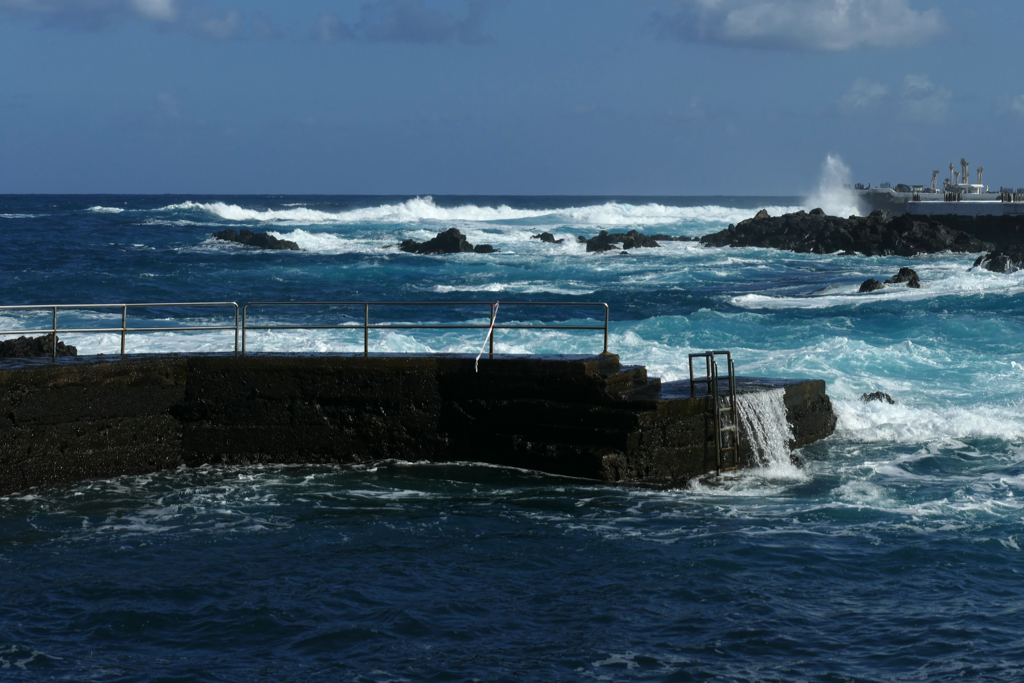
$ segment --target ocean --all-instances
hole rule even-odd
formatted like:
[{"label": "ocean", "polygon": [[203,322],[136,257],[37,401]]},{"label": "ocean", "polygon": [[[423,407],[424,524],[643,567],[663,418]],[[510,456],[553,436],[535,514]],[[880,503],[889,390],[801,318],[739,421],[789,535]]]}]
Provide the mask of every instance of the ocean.
[{"label": "ocean", "polygon": [[[610,230],[699,237],[767,209],[771,215],[808,207],[801,197],[51,196],[0,196],[0,305],[209,301],[481,301],[607,302],[611,311],[610,351],[668,381],[686,377],[688,352],[731,349],[739,375],[825,379],[838,417],[835,435],[798,451],[802,470],[780,458],[761,468],[701,478],[676,491],[627,488],[467,462],[321,466],[203,467],[26,491],[0,498],[0,678],[14,680],[167,681],[1006,681],[1024,675],[1024,410],[1024,274],[969,270],[977,255],[947,253],[910,258],[799,254],[754,248],[722,249],[675,241],[628,253],[588,253],[575,237]],[[374,330],[370,353],[477,353],[485,339],[481,330]],[[319,353],[362,351],[362,332],[284,330],[251,333],[249,351]],[[496,353],[598,353],[601,336],[589,331],[504,330],[495,338]],[[128,335],[128,352],[230,352],[231,333],[167,331]],[[420,257],[394,247],[404,239],[424,240],[451,226],[499,253]],[[161,327],[223,324],[223,310],[147,309],[132,314]],[[260,251],[211,238],[224,228],[260,230],[298,243],[302,251]],[[924,287],[857,294],[863,279],[892,277],[903,265],[917,270]],[[466,311],[396,309],[383,314],[392,322],[453,322]],[[119,352],[117,334],[66,335],[82,354]],[[347,320],[341,311],[262,311],[266,322]],[[558,309],[499,309],[499,322],[566,321]],[[61,326],[119,324],[120,312],[62,311]],[[0,311],[0,327],[47,326],[50,314]],[[896,404],[860,400],[874,390],[890,393]],[[565,240],[558,245],[530,238],[543,230]]]}]

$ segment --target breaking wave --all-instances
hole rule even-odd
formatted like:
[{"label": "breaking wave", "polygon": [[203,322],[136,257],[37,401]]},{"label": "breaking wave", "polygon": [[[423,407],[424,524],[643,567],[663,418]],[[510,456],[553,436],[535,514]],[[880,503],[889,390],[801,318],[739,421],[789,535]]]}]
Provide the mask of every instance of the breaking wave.
[{"label": "breaking wave", "polygon": [[[221,202],[202,203],[190,201],[166,206],[156,211],[193,211],[209,213],[221,219],[233,221],[272,222],[302,224],[340,224],[363,223],[403,224],[432,221],[495,222],[535,219],[572,223],[576,225],[623,226],[667,225],[684,222],[709,223],[735,223],[753,216],[758,209],[715,206],[678,207],[654,203],[638,205],[610,202],[598,205],[549,209],[518,209],[505,205],[494,207],[469,204],[453,207],[438,206],[430,195],[398,203],[334,212],[299,206],[281,209],[257,209]],[[794,211],[799,207],[764,206],[773,215]]]}]

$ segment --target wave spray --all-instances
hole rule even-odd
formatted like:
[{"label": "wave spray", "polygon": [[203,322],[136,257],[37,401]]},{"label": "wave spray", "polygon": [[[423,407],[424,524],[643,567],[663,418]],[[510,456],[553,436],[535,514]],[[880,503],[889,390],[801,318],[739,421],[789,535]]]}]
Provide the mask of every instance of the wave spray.
[{"label": "wave spray", "polygon": [[863,215],[863,209],[856,195],[849,189],[851,173],[849,167],[845,165],[839,156],[829,154],[822,165],[821,177],[816,192],[807,199],[807,205],[809,209],[820,208],[830,215],[844,217],[852,215]]}]

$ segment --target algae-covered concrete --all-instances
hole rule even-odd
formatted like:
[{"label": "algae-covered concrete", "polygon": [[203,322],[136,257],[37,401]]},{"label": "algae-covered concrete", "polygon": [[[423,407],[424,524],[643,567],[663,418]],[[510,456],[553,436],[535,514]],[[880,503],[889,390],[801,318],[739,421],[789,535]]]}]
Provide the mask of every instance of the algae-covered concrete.
[{"label": "algae-covered concrete", "polygon": [[[152,356],[112,360],[85,358],[0,365],[0,492],[207,463],[363,463],[382,460],[465,460],[507,465],[610,482],[649,485],[675,485],[716,468],[708,423],[709,397],[689,395],[688,382],[665,385],[647,377],[644,367],[622,367],[616,355],[595,356],[501,357],[481,360],[476,373],[473,357],[440,355],[369,357],[342,355],[290,356]],[[831,434],[836,421],[823,382],[739,379],[740,392],[782,387],[797,447]],[[740,462],[749,458],[749,447],[741,443]]]}]

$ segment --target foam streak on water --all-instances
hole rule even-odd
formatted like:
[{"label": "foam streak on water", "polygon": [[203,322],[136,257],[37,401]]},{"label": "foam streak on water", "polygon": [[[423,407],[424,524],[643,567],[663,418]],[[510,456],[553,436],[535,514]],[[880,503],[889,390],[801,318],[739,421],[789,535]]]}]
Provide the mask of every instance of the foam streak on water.
[{"label": "foam streak on water", "polygon": [[[661,248],[589,255],[577,240],[607,229],[693,237],[719,230],[767,208],[773,216],[818,198],[526,197],[0,197],[2,299],[8,304],[137,301],[478,301],[484,305],[459,309],[373,309],[373,322],[483,323],[496,299],[501,323],[595,324],[592,309],[514,308],[512,300],[609,303],[611,351],[666,381],[685,379],[688,352],[730,348],[740,375],[825,379],[839,420],[834,437],[797,450],[803,470],[790,464],[781,390],[740,396],[740,418],[762,466],[694,480],[680,491],[638,490],[469,463],[377,463],[367,466],[208,466],[24,492],[0,501],[0,678],[205,681],[634,680],[826,681],[1011,680],[1022,675],[1024,506],[1024,275],[968,270],[977,255],[938,254],[913,258],[799,254],[757,249],[711,249],[691,241],[666,241]],[[373,330],[370,353],[477,353],[485,333],[477,330]],[[252,332],[248,350],[275,352],[362,352],[361,330]],[[585,331],[496,330],[497,353],[598,353],[603,335]],[[231,352],[232,333],[167,331],[128,334],[128,352]],[[417,257],[394,248],[403,239],[423,240],[451,226],[499,253]],[[130,325],[167,327],[231,323],[230,310],[132,310]],[[250,310],[260,323],[360,324],[363,310]],[[212,239],[224,227],[264,231],[298,242],[303,252],[260,251]],[[924,287],[859,295],[856,287],[868,277],[884,280],[905,265],[917,270]],[[120,313],[80,310],[60,312],[62,326],[119,327]],[[61,335],[84,353],[119,353],[117,333]],[[44,329],[52,313],[1,311],[0,327]],[[843,190],[839,161],[826,166],[822,188]],[[875,390],[889,393],[896,404],[860,400]],[[530,238],[551,231],[560,245]],[[62,240],[39,240],[60,228]]]}]

